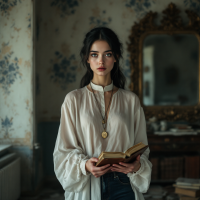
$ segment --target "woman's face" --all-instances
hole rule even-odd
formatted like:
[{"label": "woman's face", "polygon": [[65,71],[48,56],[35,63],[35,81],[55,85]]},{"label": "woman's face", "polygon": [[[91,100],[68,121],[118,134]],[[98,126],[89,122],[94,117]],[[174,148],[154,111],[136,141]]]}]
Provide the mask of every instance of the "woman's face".
[{"label": "woman's face", "polygon": [[114,65],[114,61],[115,63],[116,61],[113,55],[110,47],[106,41],[102,40],[97,40],[92,44],[87,62],[90,63],[90,66],[93,72],[94,72],[94,76],[98,75],[99,76],[104,76],[110,74],[111,71]]}]

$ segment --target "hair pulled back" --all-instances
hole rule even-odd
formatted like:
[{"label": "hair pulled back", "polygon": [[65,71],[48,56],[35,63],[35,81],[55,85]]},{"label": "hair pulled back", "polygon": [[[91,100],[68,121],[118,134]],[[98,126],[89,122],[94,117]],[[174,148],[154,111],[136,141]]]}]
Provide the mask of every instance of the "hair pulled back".
[{"label": "hair pulled back", "polygon": [[124,88],[126,80],[126,79],[122,72],[121,72],[119,64],[119,61],[122,57],[122,45],[119,40],[117,36],[111,29],[104,27],[98,27],[93,29],[87,33],[83,42],[83,46],[80,53],[81,58],[81,62],[84,67],[86,67],[87,70],[85,74],[81,80],[80,85],[81,88],[89,84],[93,77],[93,72],[90,67],[90,65],[87,61],[89,57],[90,49],[93,43],[98,40],[102,40],[106,41],[109,45],[112,51],[114,57],[116,61],[114,64],[113,68],[111,71],[111,79],[113,80],[113,84],[119,88],[125,89]]}]

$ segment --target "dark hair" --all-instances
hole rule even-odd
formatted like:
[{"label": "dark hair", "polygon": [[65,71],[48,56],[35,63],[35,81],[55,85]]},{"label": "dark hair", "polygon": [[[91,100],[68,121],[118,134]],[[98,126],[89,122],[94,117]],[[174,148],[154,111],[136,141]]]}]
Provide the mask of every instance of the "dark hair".
[{"label": "dark hair", "polygon": [[81,88],[89,84],[93,77],[93,72],[90,67],[90,65],[87,61],[89,56],[90,49],[93,43],[97,40],[102,40],[106,41],[109,45],[111,49],[116,61],[112,70],[111,71],[111,79],[113,80],[113,84],[119,88],[125,89],[124,88],[126,80],[125,76],[123,74],[120,69],[119,62],[120,58],[122,58],[122,45],[119,40],[117,36],[111,29],[104,27],[99,27],[93,29],[87,33],[83,42],[83,46],[80,53],[81,59],[81,61],[83,65],[87,70],[85,74],[81,80],[80,85]]}]

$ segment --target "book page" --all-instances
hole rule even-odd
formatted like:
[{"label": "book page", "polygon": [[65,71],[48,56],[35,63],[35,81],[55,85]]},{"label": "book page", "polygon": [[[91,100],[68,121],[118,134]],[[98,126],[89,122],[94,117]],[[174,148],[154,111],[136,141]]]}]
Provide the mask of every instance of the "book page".
[{"label": "book page", "polygon": [[127,150],[125,153],[129,158],[131,155],[132,154],[143,148],[147,146],[148,145],[146,145],[142,143],[139,143],[135,145]]},{"label": "book page", "polygon": [[99,157],[99,160],[103,158],[125,158],[126,156],[127,155],[121,152],[102,152]]}]

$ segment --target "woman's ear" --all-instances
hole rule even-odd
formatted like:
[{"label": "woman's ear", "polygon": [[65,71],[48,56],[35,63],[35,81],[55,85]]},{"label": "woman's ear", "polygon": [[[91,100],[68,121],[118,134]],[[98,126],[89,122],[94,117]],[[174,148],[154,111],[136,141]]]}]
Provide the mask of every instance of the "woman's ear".
[{"label": "woman's ear", "polygon": [[88,58],[85,54],[84,57],[84,59],[87,60],[87,63],[91,63],[89,61],[89,56]]},{"label": "woman's ear", "polygon": [[[115,55],[117,56],[118,59],[119,57],[119,55]],[[116,62],[116,59],[113,61]]]},{"label": "woman's ear", "polygon": [[88,56],[87,61],[87,63],[90,63],[89,58]]}]

